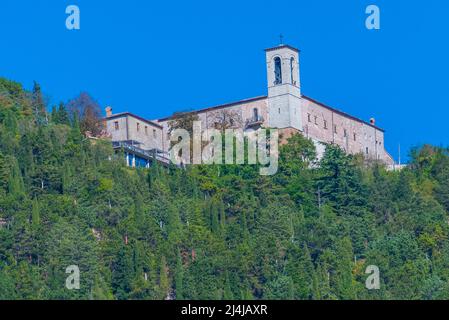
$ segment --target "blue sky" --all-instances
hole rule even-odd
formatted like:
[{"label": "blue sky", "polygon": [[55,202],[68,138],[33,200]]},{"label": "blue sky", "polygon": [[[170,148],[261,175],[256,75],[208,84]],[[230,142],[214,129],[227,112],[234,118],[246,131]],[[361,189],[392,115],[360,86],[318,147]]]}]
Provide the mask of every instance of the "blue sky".
[{"label": "blue sky", "polygon": [[[139,0],[117,1],[95,0],[0,0],[0,76],[23,83],[26,88],[31,88],[33,80],[37,80],[53,104],[69,99],[86,90],[104,106],[111,105],[115,112],[129,111],[151,119],[166,116],[176,111],[209,106],[266,94],[264,49],[278,44],[281,32],[287,43],[301,49],[301,70],[302,90],[304,94],[366,120],[375,116],[378,125],[386,130],[386,148],[397,159],[399,142],[403,148],[403,159],[410,147],[424,143],[449,146],[447,119],[449,115],[449,51],[448,36],[449,0],[408,1],[402,0],[353,0],[345,1],[323,0],[263,1],[228,0],[190,1],[157,1]],[[65,28],[65,8],[72,3],[78,5],[81,11],[81,31],[70,31]],[[381,30],[375,31],[365,29],[365,8],[370,4],[377,4],[381,11]]]}]

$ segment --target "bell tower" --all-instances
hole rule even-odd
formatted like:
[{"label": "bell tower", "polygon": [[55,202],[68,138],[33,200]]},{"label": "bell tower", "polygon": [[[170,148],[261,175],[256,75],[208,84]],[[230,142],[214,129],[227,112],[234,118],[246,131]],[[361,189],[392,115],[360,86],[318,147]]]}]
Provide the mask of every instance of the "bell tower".
[{"label": "bell tower", "polygon": [[265,50],[266,54],[267,75],[268,83],[268,122],[270,127],[282,129],[287,128],[293,128],[302,131],[302,121],[301,106],[302,102],[300,89],[299,50],[288,45],[281,44],[279,46],[271,48]]}]

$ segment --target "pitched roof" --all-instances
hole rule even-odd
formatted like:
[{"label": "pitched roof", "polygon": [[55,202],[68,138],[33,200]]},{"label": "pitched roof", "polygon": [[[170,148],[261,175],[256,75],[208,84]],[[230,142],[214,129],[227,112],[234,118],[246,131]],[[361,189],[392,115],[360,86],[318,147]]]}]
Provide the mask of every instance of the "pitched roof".
[{"label": "pitched roof", "polygon": [[[361,119],[344,112],[335,108],[329,106],[325,104],[307,96],[302,95],[302,99],[303,98],[312,102],[333,112],[341,115],[348,118],[374,128],[380,131],[385,132],[385,130],[379,127]],[[204,112],[211,111],[234,106],[246,103],[248,103],[260,100],[267,99],[267,96],[259,96],[253,98],[245,99],[225,104],[215,106],[186,112],[187,113],[196,114]],[[166,121],[174,118],[176,116],[174,115],[167,117],[157,120],[158,121]]]},{"label": "pitched roof", "polygon": [[284,48],[286,48],[290,49],[299,53],[300,51],[300,50],[296,48],[289,45],[283,44],[279,45],[274,47],[272,47],[265,49],[265,53],[266,52],[272,51]]},{"label": "pitched roof", "polygon": [[[185,112],[185,113],[190,114],[196,114],[205,112],[210,111],[221,109],[243,104],[265,99],[268,97],[266,96],[260,96],[252,98],[246,99],[245,99],[229,103],[218,105],[211,107]],[[175,118],[175,113],[174,115],[160,119],[158,119],[159,123],[161,121],[166,121]]]},{"label": "pitched roof", "polygon": [[355,121],[360,122],[364,124],[374,128],[380,131],[385,132],[385,130],[359,118],[356,117],[342,111],[329,106],[323,103],[304,95],[302,95],[303,98],[321,106],[335,113],[339,114],[343,116],[351,119]]},{"label": "pitched roof", "polygon": [[129,112],[124,112],[120,113],[114,114],[103,119],[106,120],[111,120],[122,117],[129,116],[133,117],[140,120],[141,121],[153,126],[157,127],[161,129],[163,128],[162,126],[152,121],[148,120],[145,119],[139,116]]}]

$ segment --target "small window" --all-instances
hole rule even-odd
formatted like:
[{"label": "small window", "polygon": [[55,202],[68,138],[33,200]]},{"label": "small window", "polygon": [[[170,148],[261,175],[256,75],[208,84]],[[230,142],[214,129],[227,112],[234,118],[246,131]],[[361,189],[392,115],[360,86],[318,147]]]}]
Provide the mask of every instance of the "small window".
[{"label": "small window", "polygon": [[255,108],[253,110],[253,116],[254,120],[258,120],[259,119],[258,110],[259,109]]},{"label": "small window", "polygon": [[148,126],[145,126],[145,135],[148,135]]},{"label": "small window", "polygon": [[347,135],[347,131],[348,130],[344,129],[344,136],[346,139]]},{"label": "small window", "polygon": [[153,129],[153,138],[156,138],[157,137],[157,133],[155,129]]},{"label": "small window", "polygon": [[114,125],[115,130],[119,130],[119,123],[120,122],[116,121],[115,120]]},{"label": "small window", "polygon": [[370,154],[369,153],[369,149],[370,148],[366,147],[366,155]]},{"label": "small window", "polygon": [[324,120],[324,129],[325,129],[329,128],[327,126],[327,122],[328,121]]},{"label": "small window", "polygon": [[315,115],[314,120],[315,124],[318,125],[318,117],[316,116]]},{"label": "small window", "polygon": [[140,130],[140,123],[137,123],[136,127],[137,125],[137,132],[141,131]]},{"label": "small window", "polygon": [[355,132],[353,135],[354,142],[355,141],[357,141],[357,136]]},{"label": "small window", "polygon": [[308,114],[308,122],[311,122],[311,114]]},{"label": "small window", "polygon": [[280,114],[281,113],[281,109],[279,107],[278,109],[278,113]]},{"label": "small window", "polygon": [[294,76],[294,59],[293,56],[290,60],[290,68],[291,80],[291,84],[294,85],[295,85]]},{"label": "small window", "polygon": [[337,127],[338,126],[334,125],[334,133],[337,134]]}]

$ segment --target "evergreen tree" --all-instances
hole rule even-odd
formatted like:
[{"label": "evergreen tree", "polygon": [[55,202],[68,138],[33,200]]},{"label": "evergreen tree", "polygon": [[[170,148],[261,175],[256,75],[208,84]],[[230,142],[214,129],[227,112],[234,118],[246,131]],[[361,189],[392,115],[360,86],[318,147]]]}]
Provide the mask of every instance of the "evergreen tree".
[{"label": "evergreen tree", "polygon": [[128,295],[131,290],[132,274],[133,269],[131,256],[129,247],[122,245],[117,255],[116,260],[113,267],[112,278],[112,286],[113,292],[116,298],[120,300],[127,299]]},{"label": "evergreen tree", "polygon": [[178,255],[176,263],[175,277],[175,281],[176,299],[179,300],[183,300],[184,296],[183,292],[184,290],[183,283],[184,269],[183,271],[182,259],[179,253],[178,254]]},{"label": "evergreen tree", "polygon": [[48,116],[46,111],[46,107],[43,96],[42,94],[40,85],[35,81],[34,84],[32,94],[32,107],[36,124],[40,126],[48,124]]},{"label": "evergreen tree", "polygon": [[17,161],[14,157],[11,157],[11,167],[7,185],[8,187],[8,192],[13,195],[22,195],[24,191],[24,187],[21,173]]},{"label": "evergreen tree", "polygon": [[[84,138],[83,132],[97,123],[82,99],[67,108],[62,104],[52,110],[51,125],[47,125],[44,99],[37,83],[31,93],[24,90],[21,85],[0,78],[0,299],[330,299],[447,299],[449,295],[449,227],[448,223],[449,149],[426,145],[412,151],[410,165],[400,171],[388,171],[381,163],[366,163],[357,156],[348,155],[335,146],[328,146],[321,161],[316,161],[314,143],[300,135],[292,136],[280,150],[279,173],[270,177],[260,177],[257,166],[244,165],[167,167],[154,162],[150,169],[125,167],[122,155],[115,154],[108,140]],[[366,267],[374,264],[380,268],[380,290],[365,289]],[[68,290],[65,286],[67,267],[76,265],[81,270],[80,290]],[[192,123],[193,118],[178,119],[177,125]]]}]

